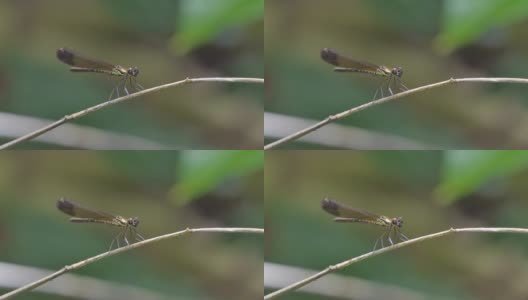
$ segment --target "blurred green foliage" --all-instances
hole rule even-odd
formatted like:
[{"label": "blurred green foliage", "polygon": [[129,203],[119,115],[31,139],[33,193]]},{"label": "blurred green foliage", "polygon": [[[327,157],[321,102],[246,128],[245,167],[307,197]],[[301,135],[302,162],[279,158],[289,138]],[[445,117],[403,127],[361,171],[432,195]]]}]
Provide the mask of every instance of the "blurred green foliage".
[{"label": "blurred green foliage", "polygon": [[446,205],[461,199],[469,194],[474,193],[481,187],[494,179],[513,176],[517,173],[526,170],[528,166],[528,152],[524,151],[461,151],[447,151],[445,155],[444,166],[444,172],[442,182],[437,188],[435,192],[439,203]]},{"label": "blurred green foliage", "polygon": [[171,193],[176,202],[180,204],[184,204],[205,194],[224,181],[238,177],[244,177],[258,170],[263,171],[263,161],[264,155],[263,151],[257,150],[248,150],[244,151],[232,151],[228,152],[222,151],[192,151],[186,152],[181,156],[180,175],[180,181],[172,188]]},{"label": "blurred green foliage", "polygon": [[182,14],[177,20],[179,30],[173,39],[172,46],[180,53],[184,53],[216,37],[228,28],[236,28],[242,26],[246,26],[263,20],[264,12],[264,0],[217,0],[213,1],[205,0],[182,0],[181,5]]},{"label": "blurred green foliage", "polygon": [[450,52],[454,51],[458,48],[463,47],[477,40],[488,32],[494,30],[505,28],[523,20],[528,16],[528,2],[523,0],[466,0],[462,1],[454,0],[446,0],[444,4],[443,17],[443,27],[436,41],[437,50],[444,52]]}]

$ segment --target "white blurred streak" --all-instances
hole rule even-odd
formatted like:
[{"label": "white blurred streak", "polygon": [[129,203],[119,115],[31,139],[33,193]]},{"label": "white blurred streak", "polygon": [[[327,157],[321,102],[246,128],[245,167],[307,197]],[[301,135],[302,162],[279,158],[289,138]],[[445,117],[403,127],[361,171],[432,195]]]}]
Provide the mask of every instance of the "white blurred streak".
[{"label": "white blurred streak", "polygon": [[[386,134],[378,133],[362,129],[334,124],[329,124],[299,139],[301,141],[331,147],[346,149],[377,150],[387,150],[394,149],[403,150],[410,149],[414,150],[435,149],[439,148],[431,145],[428,145],[409,139]],[[279,139],[317,123],[318,121],[266,112],[264,115],[264,136],[267,138]]]},{"label": "white blurred streak", "polygon": [[[72,148],[87,149],[114,150],[125,150],[129,149],[140,150],[144,150],[167,149],[169,147],[145,139],[123,134],[114,133],[99,129],[71,124],[64,124],[33,140],[49,144]],[[46,126],[55,121],[32,117],[0,112],[0,137],[7,138],[17,138],[35,130]]]},{"label": "white blurred streak", "polygon": [[[299,291],[329,297],[359,300],[389,299],[394,300],[414,300],[439,299],[428,295],[423,294],[408,289],[386,284],[382,284],[362,279],[332,274],[329,274],[299,289]],[[318,272],[317,271],[271,263],[264,263],[264,287],[270,289],[279,289],[308,277]]]},{"label": "white blurred streak", "polygon": [[[63,296],[78,299],[101,300],[113,299],[120,300],[132,300],[136,299],[149,300],[164,300],[169,298],[159,294],[144,289],[122,284],[112,283],[86,276],[65,274],[41,286],[30,292],[34,296],[36,292]],[[0,262],[0,287],[7,289],[14,289],[46,276],[55,271],[32,267],[28,267],[9,263]]]}]

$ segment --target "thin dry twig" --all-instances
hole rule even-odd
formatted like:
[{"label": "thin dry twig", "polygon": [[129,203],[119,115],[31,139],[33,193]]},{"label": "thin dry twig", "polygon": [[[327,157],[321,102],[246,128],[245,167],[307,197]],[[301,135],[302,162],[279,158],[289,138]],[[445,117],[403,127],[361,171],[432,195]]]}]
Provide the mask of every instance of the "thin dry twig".
[{"label": "thin dry twig", "polygon": [[473,82],[484,82],[507,83],[517,83],[528,84],[528,79],[518,78],[457,78],[459,79],[451,78],[452,79],[419,87],[412,89],[386,97],[369,102],[342,112],[337,114],[328,116],[327,118],[315,124],[269,144],[264,147],[264,150],[269,150],[291,141],[296,140],[328,124],[346,117],[352,114],[380,104],[394,100],[416,93],[454,83]]},{"label": "thin dry twig", "polygon": [[347,267],[355,263],[384,253],[427,240],[444,236],[452,233],[469,232],[489,232],[512,233],[521,233],[528,234],[528,229],[522,228],[458,228],[460,229],[451,228],[444,231],[423,236],[412,239],[387,247],[361,255],[334,265],[329,266],[325,269],[309,277],[285,287],[281,289],[265,295],[264,300],[274,299],[290,291],[296,290],[330,273]]},{"label": "thin dry twig", "polygon": [[0,150],[8,149],[9,148],[24,141],[30,140],[43,134],[65,123],[101,109],[122,102],[153,92],[158,91],[172,87],[187,84],[209,82],[225,82],[248,83],[264,83],[264,79],[256,78],[232,78],[215,77],[211,78],[187,78],[183,80],[162,85],[139,91],[138,92],[121,97],[87,108],[75,113],[66,116],[48,125],[23,136],[2,145],[0,145]]},{"label": "thin dry twig", "polygon": [[111,256],[153,243],[191,233],[202,232],[213,232],[236,233],[264,233],[264,229],[256,228],[198,228],[194,229],[188,228],[187,229],[180,231],[152,238],[123,247],[106,252],[81,261],[74,264],[65,266],[60,270],[36,281],[19,288],[0,296],[0,300],[8,299],[14,296],[27,291],[32,290],[60,276],[73,270],[78,269],[92,263]]}]

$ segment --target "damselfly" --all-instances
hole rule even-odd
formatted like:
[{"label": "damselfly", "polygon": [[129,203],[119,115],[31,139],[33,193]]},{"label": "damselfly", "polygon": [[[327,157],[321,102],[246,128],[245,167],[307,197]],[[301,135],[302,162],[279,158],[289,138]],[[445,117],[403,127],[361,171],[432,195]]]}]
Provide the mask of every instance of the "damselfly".
[{"label": "damselfly", "polygon": [[339,222],[357,222],[377,225],[388,228],[376,241],[374,247],[374,251],[377,247],[378,243],[381,243],[381,248],[385,247],[383,242],[385,238],[392,246],[394,243],[392,238],[398,238],[402,241],[409,240],[400,230],[403,224],[403,220],[402,217],[390,218],[364,210],[353,208],[329,198],[324,198],[321,203],[322,209],[335,216],[334,221]]},{"label": "damselfly", "polygon": [[382,65],[378,65],[346,57],[328,48],[321,49],[320,55],[323,60],[328,63],[335,66],[334,71],[339,72],[352,72],[363,73],[386,78],[376,92],[373,98],[376,98],[379,90],[381,93],[381,98],[385,97],[383,91],[386,83],[386,88],[391,95],[392,95],[398,92],[393,91],[393,84],[396,84],[400,91],[403,91],[409,89],[400,81],[403,74],[403,70],[401,67],[389,68]]},{"label": "damselfly", "polygon": [[[139,69],[137,67],[125,68],[119,65],[116,65],[82,55],[69,48],[61,48],[57,50],[57,58],[64,63],[72,66],[69,71],[76,72],[90,72],[101,73],[109,75],[123,77],[113,89],[109,97],[111,99],[115,91],[118,97],[120,97],[120,89],[121,87],[126,95],[130,94],[130,92],[142,90],[145,89],[135,80],[139,73]],[[130,87],[131,91],[128,91]]]},{"label": "damselfly", "polygon": [[141,241],[145,239],[135,231],[139,224],[139,220],[137,217],[127,218],[109,213],[86,208],[70,200],[63,198],[57,201],[57,208],[61,211],[71,216],[70,221],[76,223],[95,223],[106,224],[124,228],[112,241],[110,248],[111,250],[115,241],[118,249],[121,246],[120,241],[121,237],[127,246],[130,244],[128,237],[134,238],[137,241]]}]

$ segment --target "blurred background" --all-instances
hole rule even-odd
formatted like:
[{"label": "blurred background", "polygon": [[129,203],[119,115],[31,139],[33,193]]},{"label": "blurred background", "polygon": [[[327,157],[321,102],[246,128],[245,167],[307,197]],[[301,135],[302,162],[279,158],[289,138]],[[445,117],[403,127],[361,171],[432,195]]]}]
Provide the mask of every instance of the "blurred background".
[{"label": "blurred background", "polygon": [[[432,1],[408,0],[333,0],[322,3],[316,0],[294,1],[268,0],[266,4],[265,23],[265,49],[267,98],[265,104],[265,137],[267,143],[313,124],[329,116],[370,101],[381,83],[380,79],[363,74],[333,72],[331,66],[320,59],[320,49],[328,47],[354,58],[392,67],[401,66],[404,71],[402,80],[408,88],[414,88],[456,77],[526,77],[528,64],[526,35],[527,31],[528,1],[490,0],[454,0]],[[464,83],[430,90],[359,112],[306,136],[302,141],[285,145],[280,148],[427,149],[445,149],[524,148],[528,146],[527,87],[519,84]]]},{"label": "blurred background", "polygon": [[[515,227],[526,228],[528,165],[528,153],[520,151],[379,151],[327,151],[271,151],[266,153],[265,162],[265,281],[266,294],[304,278],[335,264],[371,251],[377,238],[384,232],[384,228],[367,224],[337,223],[319,207],[323,197],[331,197],[348,205],[392,217],[402,216],[404,221],[402,231],[409,239],[451,228],[474,227]],[[526,235],[497,233],[464,233],[450,235],[409,246],[359,262],[310,284],[302,291],[290,292],[279,299],[478,299],[526,299],[528,294],[528,239]]]},{"label": "blurred background", "polygon": [[[56,209],[56,201],[61,197],[67,197],[86,207],[129,217],[137,216],[140,220],[138,231],[145,239],[189,228],[220,227],[263,227],[263,151],[217,151],[97,152],[75,151],[8,152],[0,154],[0,206],[0,294],[38,279],[69,265],[107,251],[113,238],[119,233],[120,228],[99,224],[81,224],[68,222],[69,216]],[[44,291],[21,294],[17,299],[256,299],[262,298],[263,256],[263,236],[259,234],[239,233],[197,233],[156,243],[105,259],[71,272],[43,286]]]},{"label": "blurred background", "polygon": [[[68,66],[56,59],[55,51],[61,47],[69,47],[85,55],[127,67],[137,66],[140,71],[137,81],[146,88],[195,77],[263,77],[263,0],[163,0],[155,2],[136,0],[96,1],[73,2],[65,0],[37,1],[0,1],[0,120],[0,144],[39,128],[63,117],[107,100],[118,79],[103,74],[71,73]],[[38,142],[26,142],[16,147],[27,149],[71,148],[94,149],[251,149],[262,148],[263,108],[263,86],[259,84],[237,83],[202,83],[175,87],[154,93],[90,114],[56,130],[43,136]]]}]

